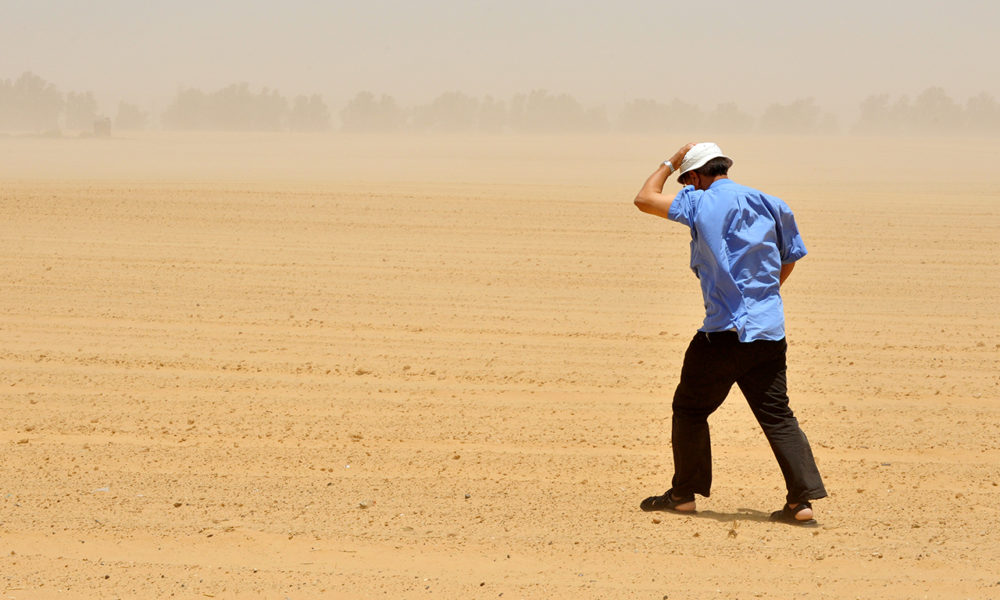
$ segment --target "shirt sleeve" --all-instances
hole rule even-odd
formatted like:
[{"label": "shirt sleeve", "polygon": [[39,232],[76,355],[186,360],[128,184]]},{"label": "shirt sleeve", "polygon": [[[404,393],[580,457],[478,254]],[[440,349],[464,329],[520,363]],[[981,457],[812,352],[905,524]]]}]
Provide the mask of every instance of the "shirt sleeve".
[{"label": "shirt sleeve", "polygon": [[682,188],[677,194],[671,204],[667,218],[684,225],[691,226],[693,218],[694,206],[694,195],[698,193],[693,186],[688,185]]},{"label": "shirt sleeve", "polygon": [[793,263],[807,255],[807,250],[800,234],[791,209],[782,201],[778,200],[779,213],[778,232],[778,240],[780,244],[779,250],[782,264]]}]

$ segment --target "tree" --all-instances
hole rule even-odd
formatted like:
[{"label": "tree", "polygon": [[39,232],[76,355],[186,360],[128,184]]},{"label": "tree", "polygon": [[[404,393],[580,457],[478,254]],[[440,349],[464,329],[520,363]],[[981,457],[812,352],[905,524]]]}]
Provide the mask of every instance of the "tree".
[{"label": "tree", "polygon": [[479,118],[480,106],[479,100],[458,92],[447,92],[434,99],[430,104],[418,107],[414,110],[413,119],[413,127],[420,130],[429,130],[449,132],[467,131],[476,127]]},{"label": "tree", "polygon": [[275,90],[264,88],[257,94],[250,91],[248,83],[232,84],[208,95],[198,89],[181,89],[161,118],[168,129],[194,130],[217,129],[232,131],[276,131],[284,128],[288,112],[287,100]]},{"label": "tree", "polygon": [[67,129],[84,130],[92,130],[98,117],[98,108],[96,100],[90,91],[83,93],[79,93],[71,92],[67,93],[65,103],[65,123]]},{"label": "tree", "polygon": [[752,130],[755,122],[755,118],[749,114],[741,111],[734,102],[730,102],[717,105],[715,109],[705,118],[705,127],[712,132],[738,134],[747,133]]},{"label": "tree", "polygon": [[992,96],[983,92],[967,100],[965,108],[967,128],[970,132],[977,134],[993,134],[1000,133],[1000,106]]},{"label": "tree", "polygon": [[880,94],[870,96],[861,103],[859,119],[854,128],[859,133],[894,133],[899,131],[900,125],[897,117],[889,103],[889,94]]},{"label": "tree", "polygon": [[373,93],[365,91],[357,94],[345,107],[340,113],[343,131],[350,132],[364,132],[395,131],[400,129],[405,123],[405,116],[392,97],[383,94],[377,102]]},{"label": "tree", "polygon": [[951,134],[958,133],[964,129],[964,115],[961,107],[945,93],[941,87],[931,87],[920,94],[914,101],[912,109],[912,118],[911,123],[914,129],[922,133]]},{"label": "tree", "polygon": [[54,86],[31,72],[25,72],[14,82],[7,80],[0,82],[0,129],[15,130],[26,130],[40,132],[58,130],[60,114],[64,105],[64,97]]},{"label": "tree", "polygon": [[241,83],[230,85],[210,95],[207,107],[210,115],[209,122],[221,129],[229,131],[276,131],[282,129],[287,111],[287,101],[276,91],[265,87],[257,95],[250,91],[248,84]]},{"label": "tree", "polygon": [[[953,100],[939,87],[932,87],[925,90],[911,102],[905,94],[892,103],[888,94],[868,96],[860,105],[860,115],[855,131],[884,134],[920,134],[953,135],[985,127],[988,131],[992,123],[996,123],[996,102],[984,93],[969,100],[964,107]],[[974,123],[983,123],[978,128]]]},{"label": "tree", "polygon": [[608,124],[603,108],[585,110],[577,100],[568,94],[553,95],[544,90],[535,90],[527,95],[520,94],[511,99],[510,118],[511,128],[519,131],[544,132],[599,131],[607,128]]},{"label": "tree", "polygon": [[207,129],[209,125],[208,98],[203,91],[191,88],[179,90],[173,101],[165,110],[161,118],[164,126],[169,129],[182,130],[200,130]]},{"label": "tree", "polygon": [[771,133],[795,134],[831,133],[837,130],[836,118],[832,114],[824,113],[815,103],[814,98],[798,99],[788,104],[775,103],[767,107],[760,120],[760,126],[763,131]]},{"label": "tree", "polygon": [[893,103],[890,112],[891,117],[889,122],[891,123],[895,132],[903,132],[912,131],[912,115],[913,111],[911,103],[908,96],[903,95]]},{"label": "tree", "polygon": [[331,126],[331,116],[328,108],[321,96],[315,94],[308,97],[303,95],[297,96],[294,101],[290,112],[288,125],[290,130],[303,132],[328,131]]}]

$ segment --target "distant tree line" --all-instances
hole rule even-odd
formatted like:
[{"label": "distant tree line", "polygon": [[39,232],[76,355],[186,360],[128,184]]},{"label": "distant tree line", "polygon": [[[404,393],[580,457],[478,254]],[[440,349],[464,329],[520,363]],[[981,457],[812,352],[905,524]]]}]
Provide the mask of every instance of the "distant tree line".
[{"label": "distant tree line", "polygon": [[[771,103],[758,117],[743,111],[733,102],[720,104],[707,110],[676,98],[666,102],[652,99],[629,100],[615,119],[609,118],[603,108],[586,108],[568,94],[554,95],[544,91],[516,95],[506,102],[488,96],[481,100],[455,91],[442,94],[429,103],[409,109],[399,106],[392,97],[364,92],[357,94],[340,113],[343,131],[392,131],[573,132],[618,131],[630,133],[649,133],[679,131],[702,131],[712,134],[766,133],[777,134],[829,134],[844,131],[836,116],[820,107],[813,98],[798,99],[787,103]],[[1000,135],[1000,104],[990,94],[982,93],[961,104],[952,99],[940,88],[931,87],[911,101],[905,96],[892,100],[888,94],[870,96],[860,104],[860,117],[848,130],[862,134]]]},{"label": "distant tree line", "polygon": [[[30,72],[26,72],[15,80],[0,80],[0,131],[24,131],[36,133],[57,133],[63,128],[78,130],[93,131],[97,122],[108,118],[98,112],[98,104],[92,92],[74,92],[62,93],[55,86]],[[114,124],[118,129],[143,129],[148,125],[149,115],[135,105],[120,101]]]},{"label": "distant tree line", "polygon": [[429,103],[409,109],[399,106],[392,97],[364,92],[357,94],[340,113],[343,131],[398,131],[407,129],[420,131],[545,132],[596,132],[616,130],[629,133],[710,130],[714,133],[744,133],[756,130],[783,133],[824,133],[837,131],[836,118],[817,107],[812,99],[799,100],[786,105],[772,104],[759,119],[740,110],[735,103],[720,104],[708,112],[675,98],[667,103],[649,99],[636,99],[627,103],[616,119],[609,118],[604,108],[586,108],[570,95],[537,90],[526,94],[518,94],[505,101],[488,96],[481,100],[458,92],[444,93]]},{"label": "distant tree line", "polygon": [[331,129],[331,116],[327,106],[320,95],[298,96],[290,102],[277,91],[266,88],[254,93],[246,83],[231,85],[214,92],[206,93],[196,89],[185,89],[180,91],[162,115],[163,126],[168,129],[183,130],[270,131],[324,131]]},{"label": "distant tree line", "polygon": [[[697,130],[712,134],[752,133],[827,134],[844,130],[834,115],[822,109],[812,97],[768,105],[759,116],[747,113],[731,102],[708,108],[677,100],[633,99],[613,118],[601,107],[586,107],[571,95],[537,90],[503,99],[486,96],[480,99],[460,92],[445,92],[427,103],[411,107],[400,106],[390,95],[359,92],[338,111],[339,129],[346,132],[529,132],[552,133],[617,131],[635,133],[648,133]],[[300,95],[290,99],[272,89],[253,90],[244,82],[208,92],[193,88],[181,88],[155,123],[151,115],[134,104],[119,102],[113,120],[99,112],[98,104],[91,92],[61,92],[52,84],[29,72],[15,80],[0,80],[0,131],[58,132],[64,127],[71,130],[91,130],[99,119],[109,120],[116,130],[135,130],[158,126],[172,130],[281,131],[325,131],[334,129],[332,113],[321,95]],[[870,96],[860,103],[858,120],[845,129],[864,134],[1000,135],[1000,103],[984,92],[961,103],[949,97],[943,89],[932,86],[911,100],[906,95],[895,99],[886,94]]]},{"label": "distant tree line", "polygon": [[905,96],[894,99],[887,94],[870,96],[861,103],[859,119],[854,128],[855,132],[886,134],[932,134],[936,135],[958,133],[995,135],[1000,133],[1000,104],[989,94],[981,93],[967,100],[965,104],[960,104],[948,96],[944,90],[938,87],[930,87],[912,100]]},{"label": "distant tree line", "polygon": [[[323,131],[331,129],[331,113],[320,95],[298,96],[290,101],[275,90],[265,88],[258,92],[251,91],[247,84],[235,84],[210,93],[195,89],[181,89],[159,118],[163,128],[177,130],[290,131]],[[114,118],[100,113],[97,102],[92,92],[61,92],[52,84],[29,72],[14,80],[0,80],[0,130],[39,133],[58,133],[61,129],[95,131],[102,122],[109,121],[116,130],[141,130],[153,126],[151,115],[133,103],[119,102]]]}]

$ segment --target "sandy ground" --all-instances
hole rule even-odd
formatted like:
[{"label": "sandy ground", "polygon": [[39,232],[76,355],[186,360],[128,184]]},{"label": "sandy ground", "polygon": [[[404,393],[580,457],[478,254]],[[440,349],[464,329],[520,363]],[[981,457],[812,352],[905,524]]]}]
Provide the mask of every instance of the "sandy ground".
[{"label": "sandy ground", "polygon": [[1000,598],[1000,360],[1000,180],[996,142],[856,139],[740,138],[716,140],[737,159],[732,178],[782,196],[795,209],[809,252],[785,287],[792,401],[816,454],[831,497],[816,503],[821,528],[809,531],[766,521],[785,494],[774,459],[738,390],[712,419],[717,482],[696,516],[643,514],[637,502],[669,487],[669,402],[685,347],[701,320],[698,286],[687,267],[687,230],[638,212],[630,201],[647,174],[687,138],[469,138],[149,134],[110,140],[0,139],[0,600],[30,598]]}]

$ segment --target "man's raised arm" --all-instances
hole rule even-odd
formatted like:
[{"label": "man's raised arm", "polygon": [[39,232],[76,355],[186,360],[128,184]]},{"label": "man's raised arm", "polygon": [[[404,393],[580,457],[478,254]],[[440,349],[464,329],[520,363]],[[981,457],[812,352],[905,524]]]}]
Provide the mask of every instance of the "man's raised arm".
[{"label": "man's raised arm", "polygon": [[633,201],[640,211],[662,217],[667,218],[673,197],[662,193],[663,188],[667,179],[674,171],[678,170],[686,154],[694,144],[687,144],[675,153],[671,159],[661,164],[658,169],[650,175]]}]

